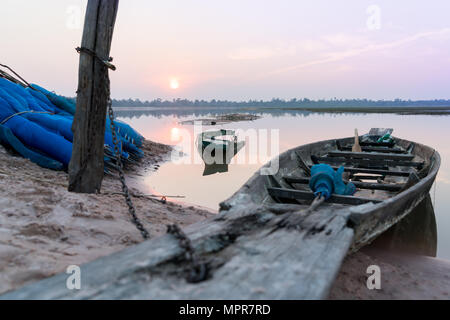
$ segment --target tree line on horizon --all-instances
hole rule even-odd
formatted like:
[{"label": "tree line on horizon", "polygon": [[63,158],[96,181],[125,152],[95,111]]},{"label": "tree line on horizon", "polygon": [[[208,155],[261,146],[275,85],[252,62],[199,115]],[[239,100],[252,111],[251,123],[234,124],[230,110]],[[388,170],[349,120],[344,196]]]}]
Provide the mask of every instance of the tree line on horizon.
[{"label": "tree line on horizon", "polygon": [[[302,99],[295,99],[287,100],[275,98],[269,101],[259,100],[238,101],[220,100],[197,100],[179,99],[167,100],[157,99],[150,101],[142,101],[139,99],[113,99],[111,104],[115,107],[198,107],[231,108],[235,107],[244,108],[323,108],[381,107],[446,107],[450,108],[450,99],[418,100],[404,100],[400,99],[390,100],[350,99],[331,99],[311,100],[306,98]],[[68,97],[69,100],[76,102],[76,97]]]},{"label": "tree line on horizon", "polygon": [[289,100],[279,99],[273,99],[269,101],[259,100],[238,101],[220,100],[197,100],[179,99],[167,100],[157,99],[150,101],[142,101],[139,99],[123,99],[121,100],[113,99],[112,103],[114,107],[213,107],[217,108],[236,107],[278,108],[327,108],[350,107],[432,107],[450,107],[450,99],[420,100],[404,100],[400,99],[390,100],[351,99],[312,100],[305,98],[303,99],[293,99]]}]

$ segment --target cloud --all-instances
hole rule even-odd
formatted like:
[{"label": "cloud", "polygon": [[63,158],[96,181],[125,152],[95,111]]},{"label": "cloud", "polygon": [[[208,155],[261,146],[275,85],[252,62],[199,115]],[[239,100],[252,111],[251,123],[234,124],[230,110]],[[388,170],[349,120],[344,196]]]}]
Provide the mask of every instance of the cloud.
[{"label": "cloud", "polygon": [[280,47],[262,46],[257,47],[252,47],[240,48],[230,53],[228,57],[232,60],[255,60],[292,55],[296,55],[297,49],[293,46],[284,46]]},{"label": "cloud", "polygon": [[316,40],[308,39],[303,41],[302,41],[300,45],[298,46],[299,48],[299,50],[307,52],[315,52],[327,49],[329,46],[328,44],[321,40]]},{"label": "cloud", "polygon": [[[266,76],[288,72],[306,68],[317,65],[340,61],[349,58],[361,55],[365,53],[369,53],[378,51],[391,49],[395,48],[424,39],[435,37],[444,38],[448,38],[450,35],[450,28],[443,28],[443,29],[432,31],[418,33],[401,39],[385,43],[373,44],[369,44],[356,48],[355,48],[327,53],[325,57],[300,64],[279,69],[268,73],[263,76]],[[334,43],[340,42],[341,43],[348,42],[348,39],[344,37],[339,38],[328,38],[328,40],[332,39]]]},{"label": "cloud", "polygon": [[352,47],[363,46],[369,44],[369,40],[366,37],[353,35],[342,33],[339,33],[331,35],[325,36],[322,38],[324,42],[328,44],[329,46],[340,47]]},{"label": "cloud", "polygon": [[231,52],[228,56],[229,59],[234,60],[256,60],[272,58],[276,57],[293,56],[301,52],[319,52],[338,47],[352,47],[366,45],[369,41],[362,37],[361,37],[341,33],[327,36],[320,39],[306,39],[297,44],[274,46],[267,45],[265,46],[256,46],[239,48]]}]

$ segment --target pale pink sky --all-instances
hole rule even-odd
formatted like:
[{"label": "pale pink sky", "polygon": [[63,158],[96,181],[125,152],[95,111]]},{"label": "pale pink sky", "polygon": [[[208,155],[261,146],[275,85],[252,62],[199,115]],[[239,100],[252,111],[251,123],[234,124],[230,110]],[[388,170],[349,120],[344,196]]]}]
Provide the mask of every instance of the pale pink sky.
[{"label": "pale pink sky", "polygon": [[[121,0],[112,51],[118,70],[111,75],[113,98],[168,99],[176,98],[203,99],[230,99],[234,100],[284,98],[322,98],[421,99],[450,98],[448,86],[450,82],[450,0],[421,1],[417,0],[378,1],[352,0],[344,1],[322,0],[310,1],[288,0],[269,1],[263,0],[177,0],[152,1],[144,0]],[[2,17],[0,24],[2,35],[0,62],[12,66],[30,81],[41,84],[62,94],[73,96],[76,92],[78,59],[74,49],[81,42],[83,9],[86,5],[86,0],[2,0]],[[169,88],[173,79],[177,79],[180,87],[176,90]]]}]

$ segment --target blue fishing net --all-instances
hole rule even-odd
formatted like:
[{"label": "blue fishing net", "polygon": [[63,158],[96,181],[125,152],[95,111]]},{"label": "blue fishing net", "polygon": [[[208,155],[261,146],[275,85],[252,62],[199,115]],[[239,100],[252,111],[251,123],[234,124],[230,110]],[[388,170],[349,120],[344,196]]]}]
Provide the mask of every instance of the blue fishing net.
[{"label": "blue fishing net", "polygon": [[[73,138],[72,127],[76,106],[72,101],[49,91],[33,83],[30,88],[26,88],[0,77],[0,143],[14,150],[42,167],[58,170],[67,168],[71,159]],[[120,121],[115,121],[122,161],[134,161],[143,157],[143,153],[141,149],[144,138],[129,125]],[[105,137],[105,165],[115,161],[114,148],[110,122],[107,118]]]}]

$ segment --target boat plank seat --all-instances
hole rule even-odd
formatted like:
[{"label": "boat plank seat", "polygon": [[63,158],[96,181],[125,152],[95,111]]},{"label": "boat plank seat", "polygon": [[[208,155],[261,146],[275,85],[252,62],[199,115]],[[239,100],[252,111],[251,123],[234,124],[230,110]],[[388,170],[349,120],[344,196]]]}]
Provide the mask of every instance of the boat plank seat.
[{"label": "boat plank seat", "polygon": [[[355,174],[360,173],[373,174],[377,174],[387,176],[394,176],[409,177],[410,171],[387,170],[375,169],[365,168],[345,167],[343,171]],[[339,169],[339,167],[335,166],[331,167],[335,170]]]},{"label": "boat plank seat", "polygon": [[384,180],[385,176],[381,175],[359,175],[351,174],[350,179],[353,180],[359,181],[362,180],[375,180],[377,181],[381,179],[382,180]]},{"label": "boat plank seat", "polygon": [[414,159],[414,155],[410,154],[383,153],[379,152],[361,152],[341,151],[331,151],[327,154],[332,157],[356,158],[361,159],[384,160],[393,160],[406,161]]},{"label": "boat plank seat", "polygon": [[319,164],[317,163],[337,164],[341,163],[345,164],[362,166],[366,166],[371,167],[369,166],[384,167],[396,167],[398,166],[420,168],[424,166],[424,162],[401,161],[393,160],[377,160],[363,159],[349,158],[327,157],[316,157],[312,156],[313,163]]},{"label": "boat plank seat", "polygon": [[[280,188],[267,188],[268,193],[273,197],[290,200],[301,200],[312,201],[316,198],[313,192],[290,189]],[[369,203],[377,203],[382,202],[381,200],[365,198],[362,198],[351,196],[332,195],[330,199],[326,201],[329,203],[341,204],[350,205],[359,205]]]},{"label": "boat plank seat", "polygon": [[[404,186],[404,184],[391,184],[371,183],[370,183],[354,181],[352,182],[357,188],[362,189],[377,190],[381,190],[393,192],[397,192],[401,190]],[[290,184],[307,184],[311,183],[309,178],[295,177],[284,177],[285,181]]]},{"label": "boat plank seat", "polygon": [[[372,147],[368,146],[366,147],[362,147],[362,151],[365,152],[370,152],[387,153],[391,153],[402,154],[407,153],[407,151],[399,148],[395,148],[377,147]],[[350,146],[343,146],[339,148],[339,150],[344,151],[352,151],[352,147]]]},{"label": "boat plank seat", "polygon": [[360,144],[362,147],[366,146],[383,147],[393,148],[395,146],[395,142],[362,142],[361,140]]}]

